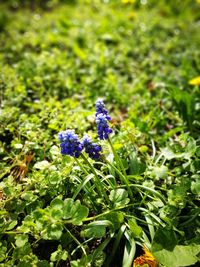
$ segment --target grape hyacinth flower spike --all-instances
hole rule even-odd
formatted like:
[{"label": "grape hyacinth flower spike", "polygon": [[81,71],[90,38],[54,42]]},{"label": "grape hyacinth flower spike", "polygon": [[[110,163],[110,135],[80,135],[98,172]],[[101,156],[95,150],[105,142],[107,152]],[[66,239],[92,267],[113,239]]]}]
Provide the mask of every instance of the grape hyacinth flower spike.
[{"label": "grape hyacinth flower spike", "polygon": [[83,149],[83,146],[74,130],[65,130],[67,131],[63,131],[58,134],[59,139],[61,143],[60,146],[61,150],[61,154],[64,155],[70,155],[70,156],[78,158],[80,155]]},{"label": "grape hyacinth flower spike", "polygon": [[83,147],[85,148],[85,152],[89,155],[90,158],[94,159],[98,159],[100,156],[101,146],[95,143],[92,143],[91,139],[87,136],[89,135],[85,135],[82,140]]},{"label": "grape hyacinth flower spike", "polygon": [[102,100],[97,100],[96,103],[96,119],[98,135],[100,140],[104,140],[108,139],[109,134],[112,133],[112,129],[109,127],[107,122],[111,120],[111,118],[108,114],[108,112],[105,106],[105,105]]},{"label": "grape hyacinth flower spike", "polygon": [[108,112],[105,106],[105,105],[101,99],[100,99],[96,101],[96,118],[99,114],[103,114],[107,117],[105,118],[110,121],[111,119],[111,118],[108,114]]}]

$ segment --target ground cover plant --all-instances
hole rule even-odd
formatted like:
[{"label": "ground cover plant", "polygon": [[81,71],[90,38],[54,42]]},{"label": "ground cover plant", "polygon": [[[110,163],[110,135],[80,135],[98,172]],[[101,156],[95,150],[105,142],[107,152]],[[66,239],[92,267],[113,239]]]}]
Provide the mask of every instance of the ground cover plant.
[{"label": "ground cover plant", "polygon": [[144,1],[124,0],[102,1],[98,0],[56,1],[28,1],[10,0],[0,2],[0,86],[1,90],[0,135],[1,174],[0,179],[0,266],[45,266],[99,267],[103,266],[122,267],[137,266],[153,267],[162,266],[167,267],[200,266],[200,173],[200,143],[199,136],[200,92],[200,37],[199,33],[200,17],[200,1]]}]

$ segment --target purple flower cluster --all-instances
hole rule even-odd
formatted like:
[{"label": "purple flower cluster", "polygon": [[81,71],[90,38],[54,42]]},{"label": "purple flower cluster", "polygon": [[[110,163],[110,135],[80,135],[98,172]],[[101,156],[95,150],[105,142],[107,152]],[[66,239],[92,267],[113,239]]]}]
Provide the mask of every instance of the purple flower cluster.
[{"label": "purple flower cluster", "polygon": [[83,149],[83,145],[80,141],[77,134],[76,135],[74,130],[65,130],[67,131],[60,132],[58,135],[59,139],[61,143],[60,145],[61,149],[61,154],[66,155],[70,155],[70,156],[78,158],[80,155]]},{"label": "purple flower cluster", "polygon": [[82,140],[82,143],[85,149],[85,152],[88,154],[90,158],[94,159],[98,159],[100,156],[101,146],[95,143],[92,143],[90,138],[86,135],[85,135]]},{"label": "purple flower cluster", "polygon": [[[61,145],[60,143],[61,153],[63,155],[70,155],[70,156],[78,158],[81,154],[81,153],[85,148],[85,152],[89,155],[90,158],[94,159],[98,159],[100,156],[100,151],[102,150],[101,146],[97,144],[92,142],[90,138],[86,135],[83,137],[82,142],[80,141],[78,135],[74,133],[76,132],[73,130],[67,130],[59,133],[58,135]],[[108,114],[108,112],[102,100],[97,100],[96,103],[96,119],[98,134],[100,140],[104,140],[108,139],[109,134],[112,133],[112,129],[108,127],[108,123],[111,119],[111,118]]]},{"label": "purple flower cluster", "polygon": [[111,132],[112,134],[112,129],[108,126],[107,122],[111,120],[111,118],[108,114],[108,112],[105,106],[105,105],[102,100],[97,100],[96,103],[96,119],[98,135],[100,140],[104,140],[108,139],[108,136]]},{"label": "purple flower cluster", "polygon": [[79,139],[77,133],[76,135],[74,130],[65,130],[67,131],[60,132],[58,135],[59,139],[61,143],[60,146],[62,155],[70,155],[70,156],[78,158],[83,150],[84,148],[85,150],[85,151],[89,156],[90,158],[94,159],[98,159],[100,156],[101,146],[95,143],[92,143],[91,139],[86,135],[83,137],[82,142]]}]

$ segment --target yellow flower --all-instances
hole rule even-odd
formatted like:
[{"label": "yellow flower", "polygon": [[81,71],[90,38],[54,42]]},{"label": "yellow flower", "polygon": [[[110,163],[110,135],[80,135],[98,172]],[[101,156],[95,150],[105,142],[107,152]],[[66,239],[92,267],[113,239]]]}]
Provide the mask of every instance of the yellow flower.
[{"label": "yellow flower", "polygon": [[196,0],[197,4],[200,4],[200,0]]},{"label": "yellow flower", "polygon": [[[200,76],[199,76],[197,77],[196,77],[189,81],[189,84],[192,85],[200,85]],[[199,1],[200,1],[200,0],[199,0]]]},{"label": "yellow flower", "polygon": [[144,254],[142,256],[138,257],[134,260],[133,267],[137,267],[139,266],[141,267],[146,264],[146,266],[153,267],[158,267],[158,263],[157,261],[151,253],[152,252],[148,251],[144,246],[143,251],[144,249]]},{"label": "yellow flower", "polygon": [[120,1],[124,4],[131,4],[135,3],[135,0],[122,0]]}]

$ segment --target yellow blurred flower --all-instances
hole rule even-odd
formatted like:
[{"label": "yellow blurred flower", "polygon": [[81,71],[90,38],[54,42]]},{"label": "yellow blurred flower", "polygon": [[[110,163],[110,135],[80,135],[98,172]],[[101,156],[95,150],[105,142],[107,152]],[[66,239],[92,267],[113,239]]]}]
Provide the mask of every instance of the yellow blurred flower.
[{"label": "yellow blurred flower", "polygon": [[196,0],[197,3],[200,4],[200,0]]},{"label": "yellow blurred flower", "polygon": [[131,12],[128,14],[128,18],[131,20],[135,19],[136,16],[135,12]]},{"label": "yellow blurred flower", "polygon": [[[189,83],[191,85],[200,85],[200,76],[199,76],[197,77],[196,77],[190,80]],[[200,1],[200,0],[199,0],[199,1]]]},{"label": "yellow blurred flower", "polygon": [[122,0],[120,1],[124,4],[131,4],[135,3],[135,0]]},{"label": "yellow blurred flower", "polygon": [[144,249],[144,254],[142,256],[138,257],[134,260],[133,267],[138,267],[138,266],[142,267],[145,264],[150,267],[158,267],[158,263],[157,261],[151,253],[152,252],[148,251],[144,246],[143,251]]}]

